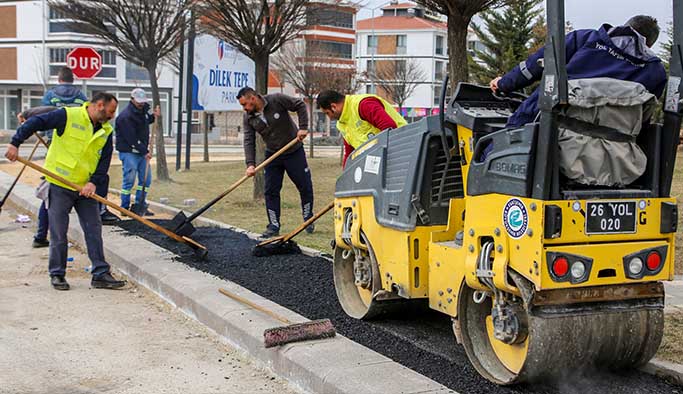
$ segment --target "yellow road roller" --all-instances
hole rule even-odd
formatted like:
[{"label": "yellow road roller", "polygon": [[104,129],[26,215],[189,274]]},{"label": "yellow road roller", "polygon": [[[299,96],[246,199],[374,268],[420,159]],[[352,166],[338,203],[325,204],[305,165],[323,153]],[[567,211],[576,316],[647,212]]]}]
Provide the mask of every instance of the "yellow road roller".
[{"label": "yellow road roller", "polygon": [[[429,307],[452,317],[454,334],[478,372],[488,380],[503,385],[556,377],[580,368],[626,369],[646,363],[657,351],[663,332],[664,280],[673,280],[676,230],[678,219],[676,200],[670,193],[681,122],[683,2],[674,1],[675,37],[668,84],[663,107],[663,124],[651,124],[627,135],[611,122],[599,122],[577,116],[591,111],[575,110],[575,95],[590,90],[583,85],[602,81],[568,81],[565,64],[564,2],[555,0],[546,2],[548,32],[539,99],[540,114],[536,121],[519,128],[504,128],[523,97],[517,95],[497,96],[490,89],[460,82],[445,106],[446,82],[442,92],[442,113],[374,136],[353,152],[336,184],[334,212],[335,234],[333,272],[338,300],[347,314],[358,319],[371,319],[412,299],[427,299]],[[596,158],[610,159],[615,150],[605,149],[597,156],[570,155],[566,141],[598,142],[603,147],[613,143],[646,158],[636,177],[623,177],[619,170],[596,164]],[[577,163],[585,168],[598,165],[598,180],[587,181],[587,171],[576,173]],[[599,171],[617,171],[602,184]],[[607,86],[619,86],[620,81],[608,81]]]}]

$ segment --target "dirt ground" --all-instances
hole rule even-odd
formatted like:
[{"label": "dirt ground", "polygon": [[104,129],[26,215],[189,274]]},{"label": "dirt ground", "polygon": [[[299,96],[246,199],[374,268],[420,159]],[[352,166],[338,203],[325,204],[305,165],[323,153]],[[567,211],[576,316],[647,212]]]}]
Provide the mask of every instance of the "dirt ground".
[{"label": "dirt ground", "polygon": [[656,356],[658,358],[678,363],[683,363],[683,312],[676,312],[674,313],[669,313],[665,315],[665,326],[664,337]]},{"label": "dirt ground", "polygon": [[74,259],[69,264],[67,279],[72,287],[70,291],[59,292],[51,288],[47,272],[47,249],[30,249],[33,223],[25,225],[13,223],[16,213],[5,208],[0,219],[0,309],[0,393],[64,394],[93,393],[144,394],[153,393],[232,393],[294,393],[299,392],[281,379],[258,368],[247,358],[220,341],[218,337],[145,289],[130,284],[122,291],[91,289],[85,267],[90,265],[86,255],[73,247],[68,254]]}]

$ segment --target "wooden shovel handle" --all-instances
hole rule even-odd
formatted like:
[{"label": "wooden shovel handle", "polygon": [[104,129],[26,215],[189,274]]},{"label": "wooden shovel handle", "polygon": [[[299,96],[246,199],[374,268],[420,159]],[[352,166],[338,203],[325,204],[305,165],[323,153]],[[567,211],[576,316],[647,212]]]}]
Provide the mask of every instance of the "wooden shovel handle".
[{"label": "wooden shovel handle", "polygon": [[334,205],[334,200],[328,204],[328,205],[318,212],[315,215],[304,222],[299,226],[288,234],[267,240],[262,242],[257,245],[261,246],[277,242],[286,242],[293,238],[301,232],[307,227],[318,219],[332,209]]},{"label": "wooden shovel handle", "polygon": [[[103,204],[124,214],[140,222],[149,227],[166,235],[175,240],[189,245],[195,248],[206,250],[204,246],[187,237],[182,237],[142,217],[127,209],[121,207],[94,193],[90,198],[92,198]],[[80,192],[82,187],[57,175],[46,169],[34,163],[19,157],[16,160],[27,166],[74,189]]]}]

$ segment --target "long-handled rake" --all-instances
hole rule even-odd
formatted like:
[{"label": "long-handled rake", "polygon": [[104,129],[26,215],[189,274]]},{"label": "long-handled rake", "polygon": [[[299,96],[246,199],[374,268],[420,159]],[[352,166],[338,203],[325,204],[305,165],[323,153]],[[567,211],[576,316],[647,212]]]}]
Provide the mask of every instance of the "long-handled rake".
[{"label": "long-handled rake", "polygon": [[[245,175],[232,185],[225,191],[210,201],[194,213],[188,217],[181,211],[172,219],[168,228],[175,233],[181,236],[189,236],[195,232],[196,230],[191,222],[210,208],[223,198],[234,190],[248,179],[250,178]],[[286,145],[256,167],[255,170],[257,172],[266,167],[272,161],[295,145],[299,141],[296,137]]]},{"label": "long-handled rake", "polygon": [[[2,208],[8,199],[12,192],[14,188],[23,174],[26,168],[26,165],[24,165],[19,172],[12,183],[9,188],[0,202],[0,213],[2,210]],[[29,155],[27,160],[31,161],[40,144],[43,144],[47,149],[48,145],[40,135],[36,134],[35,135],[38,139],[34,145]]]},{"label": "long-handled rake", "polygon": [[290,320],[225,289],[219,288],[220,293],[230,298],[268,315],[286,325],[284,326],[271,328],[264,331],[264,344],[265,348],[280,346],[289,343],[310,340],[331,338],[336,335],[336,330],[329,319],[323,319],[300,323],[292,323]]},{"label": "long-handled rake", "polygon": [[325,214],[334,207],[334,200],[328,204],[328,205],[291,232],[283,236],[273,238],[262,242],[255,246],[252,251],[252,254],[257,257],[261,257],[284,254],[293,254],[300,253],[299,247],[291,239],[300,233],[306,228]]},{"label": "long-handled rake", "polygon": [[[160,232],[177,241],[185,244],[192,248],[197,253],[200,258],[205,258],[208,253],[206,247],[187,237],[180,236],[146,219],[127,209],[121,207],[94,193],[90,198],[92,198],[103,204],[124,214],[159,232]],[[76,190],[80,192],[82,187],[61,177],[38,165],[18,156],[17,160],[27,166]]]}]

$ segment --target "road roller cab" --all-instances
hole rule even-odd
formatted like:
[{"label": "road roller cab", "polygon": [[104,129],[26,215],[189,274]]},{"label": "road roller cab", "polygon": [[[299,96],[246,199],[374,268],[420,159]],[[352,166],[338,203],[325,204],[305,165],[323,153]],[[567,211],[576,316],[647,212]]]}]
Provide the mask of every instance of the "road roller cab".
[{"label": "road roller cab", "polygon": [[[663,124],[652,124],[624,141],[645,156],[642,173],[625,183],[576,182],[567,165],[567,152],[559,150],[568,131],[575,130],[577,123],[566,118],[570,105],[564,55],[564,2],[557,0],[547,2],[548,31],[537,121],[509,130],[504,125],[523,99],[520,95],[496,96],[488,88],[460,83],[439,116],[428,117],[410,125],[375,136],[353,153],[336,185],[334,280],[340,303],[349,316],[366,319],[400,307],[407,299],[425,299],[431,308],[453,317],[453,331],[479,374],[496,383],[507,384],[566,374],[569,370],[595,367],[624,368],[645,364],[655,353],[662,338],[664,293],[662,281],[673,279],[677,204],[670,194],[681,120],[681,94],[683,26],[683,4],[674,1],[674,41],[668,88],[665,95]],[[604,139],[609,127],[583,122],[579,126],[600,132],[589,137]]]}]

